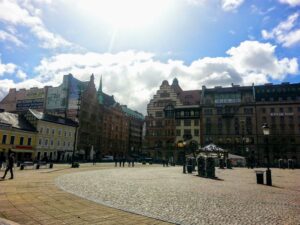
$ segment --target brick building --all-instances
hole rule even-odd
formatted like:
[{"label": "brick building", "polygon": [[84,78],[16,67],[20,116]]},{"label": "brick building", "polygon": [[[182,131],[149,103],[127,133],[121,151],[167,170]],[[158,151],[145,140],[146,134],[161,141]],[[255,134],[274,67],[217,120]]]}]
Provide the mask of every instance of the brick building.
[{"label": "brick building", "polygon": [[[104,155],[117,153],[126,155],[131,147],[130,143],[134,143],[134,147],[141,146],[141,140],[135,137],[142,133],[142,127],[138,126],[127,112],[136,112],[128,108],[125,112],[120,104],[115,101],[113,96],[109,96],[102,91],[102,77],[98,91],[95,86],[94,79],[94,75],[91,76],[89,81],[81,81],[73,77],[73,74],[64,75],[62,84],[56,87],[32,88],[28,90],[24,89],[19,90],[11,89],[8,94],[0,103],[0,108],[6,111],[17,112],[21,114],[26,112],[29,109],[35,109],[53,115],[60,116],[74,120],[80,124],[77,130],[77,145],[76,154],[79,159],[85,160],[89,160],[91,156],[91,149],[93,149],[96,158],[99,159]],[[135,115],[140,115],[137,111]]]},{"label": "brick building", "polygon": [[[206,88],[204,85],[201,90],[183,91],[179,86],[176,78],[171,85],[165,80],[148,105],[147,110],[148,114],[146,117],[146,142],[147,152],[155,158],[160,159],[173,156],[176,162],[181,162],[183,151],[178,148],[178,142],[184,141],[186,136],[192,137],[191,141],[199,147],[210,143],[214,143],[228,150],[232,153],[250,158],[254,158],[257,164],[261,165],[265,165],[267,156],[266,151],[268,147],[271,162],[274,166],[278,165],[278,159],[294,159],[300,167],[300,84],[294,84],[284,83],[274,85],[270,84],[254,86],[245,86],[233,85],[230,87],[222,87]],[[263,135],[261,126],[265,123],[268,123],[271,129],[271,133],[268,139],[268,146],[267,145],[266,139]]]}]

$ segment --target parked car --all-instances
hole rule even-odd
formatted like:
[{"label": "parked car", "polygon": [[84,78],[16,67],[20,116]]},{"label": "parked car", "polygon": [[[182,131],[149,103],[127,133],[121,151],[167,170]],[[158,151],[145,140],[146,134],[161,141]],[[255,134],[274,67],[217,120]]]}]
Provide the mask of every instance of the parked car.
[{"label": "parked car", "polygon": [[103,156],[102,159],[103,162],[113,162],[114,158],[114,157],[110,155],[105,155],[107,156]]}]

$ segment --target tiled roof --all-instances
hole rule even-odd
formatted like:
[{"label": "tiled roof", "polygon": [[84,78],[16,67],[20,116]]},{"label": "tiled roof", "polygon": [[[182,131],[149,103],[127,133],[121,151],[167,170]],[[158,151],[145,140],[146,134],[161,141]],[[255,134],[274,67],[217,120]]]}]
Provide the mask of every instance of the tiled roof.
[{"label": "tiled roof", "polygon": [[53,115],[47,114],[31,109],[29,109],[29,112],[39,120],[41,120],[49,122],[61,124],[69,126],[74,126],[72,127],[78,126],[78,123],[70,119]]},{"label": "tiled roof", "polygon": [[36,131],[36,130],[24,117],[17,114],[7,112],[3,112],[1,113],[0,114],[0,123],[3,123],[11,125],[14,129],[15,128],[28,131]]}]

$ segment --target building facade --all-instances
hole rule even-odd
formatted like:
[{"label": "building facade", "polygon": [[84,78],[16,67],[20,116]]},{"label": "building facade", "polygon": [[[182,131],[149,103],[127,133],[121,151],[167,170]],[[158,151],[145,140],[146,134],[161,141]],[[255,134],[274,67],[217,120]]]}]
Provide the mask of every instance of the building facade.
[{"label": "building facade", "polygon": [[25,115],[26,120],[37,130],[36,139],[35,160],[40,160],[47,159],[53,161],[70,161],[72,157],[75,146],[75,139],[77,123],[73,121],[73,120],[47,114],[29,109]]},{"label": "building facade", "polygon": [[144,116],[140,113],[129,108],[125,105],[121,106],[123,114],[128,118],[129,126],[129,135],[128,146],[129,154],[137,157],[141,155],[142,153],[142,146],[143,132]]},{"label": "building facade", "polygon": [[[151,100],[147,107],[146,126],[146,139],[145,143],[148,154],[155,158],[159,158],[170,157],[171,153],[177,152],[180,154],[173,154],[176,162],[180,162],[182,157],[183,151],[178,150],[178,142],[182,143],[188,139],[195,145],[202,146],[212,143],[216,144],[226,149],[231,153],[244,156],[248,159],[253,159],[259,165],[266,165],[268,151],[271,163],[274,166],[278,165],[278,159],[294,159],[299,167],[300,164],[300,84],[293,84],[285,83],[273,85],[273,84],[245,86],[233,85],[230,87],[222,87],[206,88],[204,85],[201,90],[189,91],[183,91],[179,86],[176,78],[171,85],[164,81],[157,92]],[[265,122],[271,127],[271,135],[268,137],[263,136],[261,127]]]},{"label": "building facade", "polygon": [[176,162],[182,162],[183,160],[185,149],[179,148],[177,143],[190,142],[200,144],[201,140],[200,129],[200,91],[183,91],[179,85],[178,80],[175,78],[170,86],[168,81],[163,81],[160,88],[151,100],[147,107],[146,126],[146,150],[150,156],[157,160],[170,160]]},{"label": "building facade", "polygon": [[[142,128],[137,124],[140,122],[134,120],[123,110],[121,105],[115,101],[114,97],[107,94],[102,91],[102,77],[97,91],[94,81],[94,75],[92,74],[89,81],[81,81],[75,78],[71,73],[63,76],[63,83],[57,87],[32,88],[28,90],[22,89],[21,90],[11,89],[8,94],[0,103],[0,109],[10,112],[16,112],[25,115],[28,109],[34,109],[49,114],[66,118],[71,119],[79,123],[77,139],[76,153],[76,157],[82,160],[89,160],[91,157],[91,150],[93,149],[95,159],[100,159],[103,155],[118,153],[127,154],[129,149],[133,146],[134,148],[138,146],[138,136],[142,132]],[[49,151],[41,149],[40,154],[45,154]],[[57,151],[52,151],[52,157],[57,158],[54,154]],[[132,109],[127,110],[134,112]],[[137,129],[141,129],[140,133]],[[44,142],[43,147],[46,147]]]},{"label": "building facade", "polygon": [[1,158],[5,157],[7,159],[8,155],[8,151],[10,150],[16,153],[16,161],[32,161],[35,157],[36,153],[35,149],[36,143],[36,135],[37,133],[35,128],[29,124],[21,115],[6,112],[2,112],[0,115],[0,156]]},{"label": "building facade", "polygon": [[[275,85],[269,84],[257,86],[255,88],[256,111],[257,125],[258,128],[256,133],[257,145],[256,157],[261,164],[265,164],[267,160],[267,150],[269,150],[270,156],[270,160],[273,165],[278,165],[278,160],[281,159],[287,160],[288,159],[292,159],[296,160],[299,167],[300,153],[300,83],[294,84],[284,83],[279,85]],[[268,124],[270,128],[270,135],[267,140],[265,136],[264,136],[260,127],[264,123]]]},{"label": "building facade", "polygon": [[47,93],[49,88],[50,87],[46,86],[43,88],[37,88],[23,89],[17,90],[14,88],[10,89],[8,94],[4,97],[0,103],[0,109],[3,109],[4,111],[18,113],[27,111],[29,108],[38,110],[39,111],[45,111]]}]

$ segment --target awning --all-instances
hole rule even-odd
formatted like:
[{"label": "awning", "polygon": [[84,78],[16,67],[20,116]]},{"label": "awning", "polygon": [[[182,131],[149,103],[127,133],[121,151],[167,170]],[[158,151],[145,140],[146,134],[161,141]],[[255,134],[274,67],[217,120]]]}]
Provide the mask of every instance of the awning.
[{"label": "awning", "polygon": [[17,148],[19,149],[11,149],[13,152],[18,153],[32,153],[36,151],[32,149],[23,149]]}]

